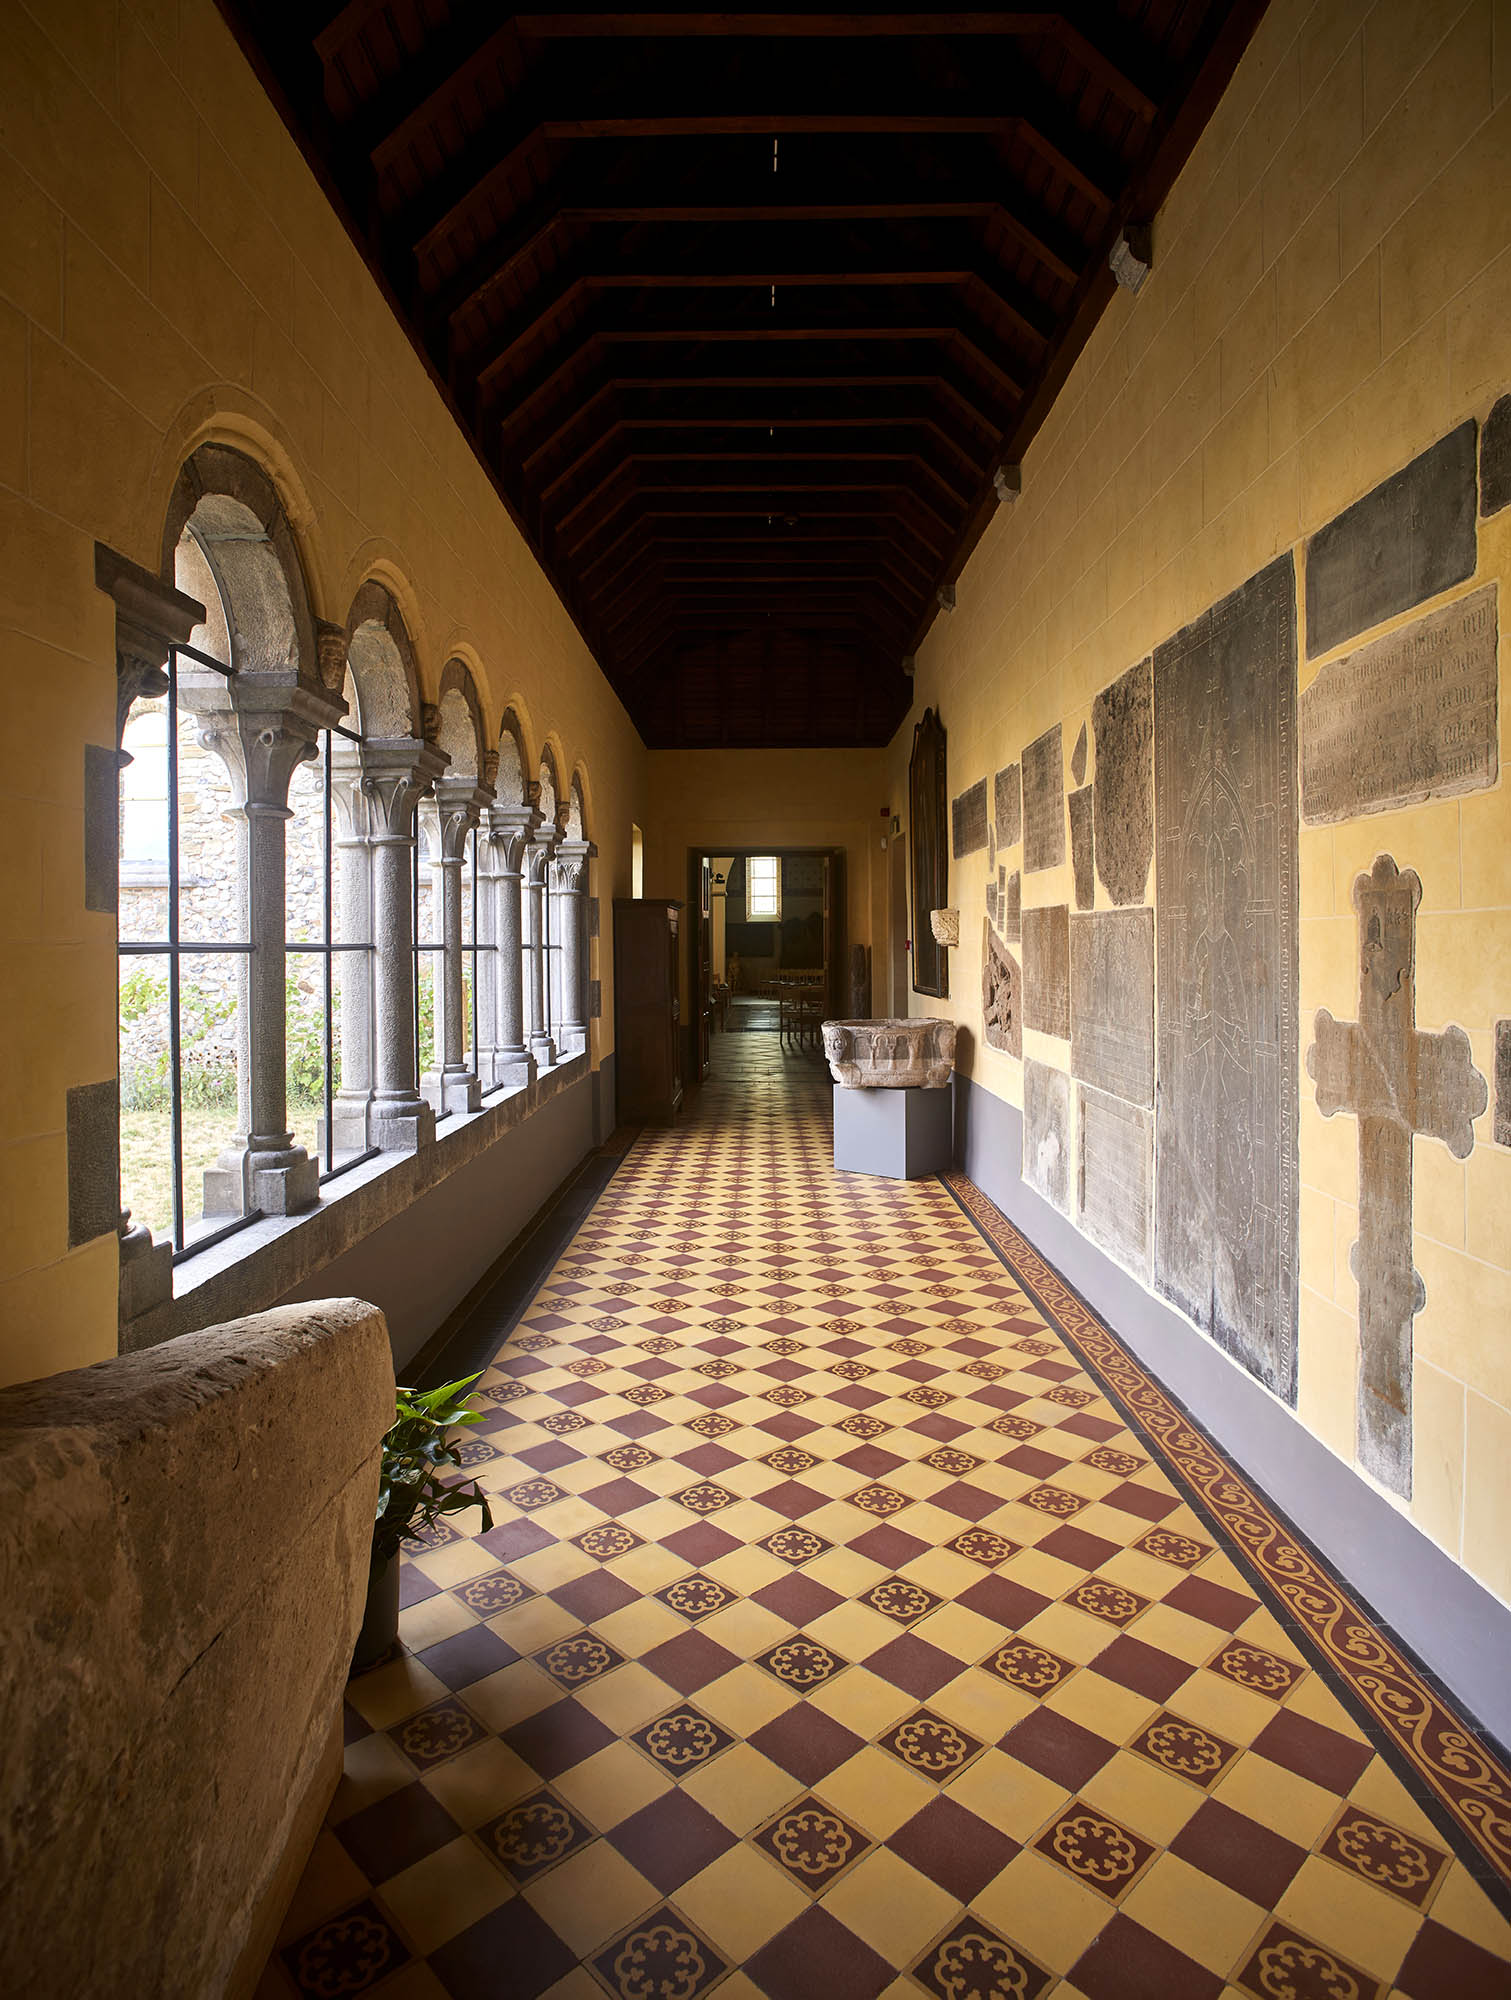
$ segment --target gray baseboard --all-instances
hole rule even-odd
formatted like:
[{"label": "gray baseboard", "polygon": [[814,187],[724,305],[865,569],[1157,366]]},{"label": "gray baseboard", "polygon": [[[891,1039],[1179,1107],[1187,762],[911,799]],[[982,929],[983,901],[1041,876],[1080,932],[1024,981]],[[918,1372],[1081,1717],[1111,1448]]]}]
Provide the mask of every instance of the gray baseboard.
[{"label": "gray baseboard", "polygon": [[1503,1744],[1511,1741],[1511,1612],[1305,1428],[1298,1418],[1185,1319],[1105,1256],[1021,1179],[1021,1112],[975,1083],[956,1075],[955,1158],[966,1175],[1034,1244],[1247,1475],[1257,1483],[1385,1625],[1391,1628],[1474,1719]]}]

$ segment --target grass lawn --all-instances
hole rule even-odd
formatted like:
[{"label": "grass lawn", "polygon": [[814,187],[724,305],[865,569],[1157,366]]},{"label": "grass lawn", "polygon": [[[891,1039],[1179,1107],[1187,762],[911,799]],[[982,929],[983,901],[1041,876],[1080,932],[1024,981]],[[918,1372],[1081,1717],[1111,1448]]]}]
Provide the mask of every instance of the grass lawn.
[{"label": "grass lawn", "polygon": [[[168,1108],[121,1112],[121,1172],[122,1204],[131,1208],[134,1223],[147,1223],[158,1241],[172,1233],[171,1121]],[[235,1131],[235,1107],[206,1108],[183,1106],[185,1221],[191,1225],[200,1213],[203,1170],[212,1165]],[[289,1111],[298,1142],[314,1148],[317,1121],[324,1109],[310,1101],[290,1100]]]}]

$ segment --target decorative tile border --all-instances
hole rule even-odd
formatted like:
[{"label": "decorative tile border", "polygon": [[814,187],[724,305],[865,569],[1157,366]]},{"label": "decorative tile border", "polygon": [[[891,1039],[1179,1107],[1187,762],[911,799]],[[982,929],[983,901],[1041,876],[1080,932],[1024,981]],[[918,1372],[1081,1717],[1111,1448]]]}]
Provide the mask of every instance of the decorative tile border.
[{"label": "decorative tile border", "polygon": [[1345,1684],[1370,1732],[1388,1743],[1444,1809],[1450,1822],[1490,1871],[1505,1903],[1511,1903],[1511,1771],[1495,1748],[1457,1714],[1406,1653],[1359,1605],[1320,1559],[1223,1455],[1036,1249],[963,1173],[941,1176],[954,1198],[1132,1423],[1160,1451],[1166,1469],[1204,1516],[1224,1532],[1234,1554]]}]

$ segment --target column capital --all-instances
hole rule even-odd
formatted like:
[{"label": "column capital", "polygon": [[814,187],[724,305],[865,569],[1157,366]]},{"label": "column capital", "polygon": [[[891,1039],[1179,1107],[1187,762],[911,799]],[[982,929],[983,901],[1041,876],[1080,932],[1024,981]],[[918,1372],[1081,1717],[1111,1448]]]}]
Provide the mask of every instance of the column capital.
[{"label": "column capital", "polygon": [[531,885],[544,885],[547,880],[550,863],[559,841],[559,835],[549,822],[538,827],[529,837],[526,848],[526,876]]},{"label": "column capital", "polygon": [[117,683],[116,748],[120,748],[124,726],[131,707],[138,698],[156,698],[167,692],[168,680],[165,670],[170,646],[187,643],[195,629],[206,621],[206,608],[196,600],[99,541],[95,545],[95,585],[113,599],[117,611],[115,640]]},{"label": "column capital", "polygon": [[413,839],[413,808],[420,795],[446,772],[447,756],[420,738],[365,740],[361,747],[362,774],[361,787],[371,809],[372,835],[376,840],[408,841]]},{"label": "column capital", "polygon": [[502,873],[511,876],[521,874],[527,842],[539,821],[539,813],[530,804],[504,805],[494,804],[488,809],[486,817],[488,833],[502,866]]},{"label": "column capital", "polygon": [[561,840],[557,845],[553,863],[553,877],[557,889],[568,894],[578,895],[585,891],[587,879],[587,863],[597,855],[596,845],[585,840]]},{"label": "column capital", "polygon": [[197,718],[201,742],[220,756],[231,775],[236,804],[248,810],[287,813],[288,789],[295,767],[316,757],[318,736],[345,716],[345,702],[291,673],[272,675],[239,672],[227,675],[187,667],[179,676],[180,705]]},{"label": "column capital", "polygon": [[491,792],[466,776],[442,776],[433,783],[433,797],[439,828],[440,860],[460,862],[463,858],[467,834],[479,824],[482,813],[491,801]]}]

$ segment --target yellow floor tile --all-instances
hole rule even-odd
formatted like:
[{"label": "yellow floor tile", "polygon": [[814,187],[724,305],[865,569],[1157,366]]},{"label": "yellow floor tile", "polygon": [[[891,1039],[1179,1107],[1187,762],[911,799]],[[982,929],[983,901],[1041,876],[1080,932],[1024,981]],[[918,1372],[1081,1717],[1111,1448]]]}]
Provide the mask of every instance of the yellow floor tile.
[{"label": "yellow floor tile", "polygon": [[343,1773],[328,1813],[329,1822],[335,1823],[413,1782],[415,1774],[412,1765],[394,1746],[387,1735],[375,1732],[348,1745],[344,1756]]},{"label": "yellow floor tile", "polygon": [[383,1883],[383,1900],[418,1950],[428,1954],[514,1896],[513,1886],[472,1837],[463,1835]]},{"label": "yellow floor tile", "polygon": [[995,1749],[990,1749],[944,1788],[946,1795],[1021,1843],[1028,1844],[1071,1797],[1068,1788],[1033,1771]]},{"label": "yellow floor tile", "polygon": [[1322,1857],[1310,1856],[1276,1905],[1276,1914],[1378,1978],[1391,1983],[1423,1919],[1416,1909]]},{"label": "yellow floor tile", "polygon": [[460,1826],[471,1831],[539,1788],[539,1776],[503,1742],[492,1736],[422,1775],[420,1781]]},{"label": "yellow floor tile", "polygon": [[1455,1860],[1447,1871],[1430,1907],[1433,1920],[1457,1931],[1483,1948],[1511,1962],[1511,1924],[1494,1906],[1485,1892],[1460,1861]]},{"label": "yellow floor tile", "polygon": [[1021,1628],[1022,1635],[1033,1643],[1043,1646],[1065,1658],[1083,1664],[1091,1662],[1118,1637],[1118,1628],[1065,1604],[1052,1604],[1048,1609],[1038,1614]]},{"label": "yellow floor tile", "polygon": [[426,1551],[407,1559],[430,1581],[444,1588],[449,1589],[495,1567],[494,1558],[478,1543],[469,1539],[456,1542],[436,1551]]},{"label": "yellow floor tile", "polygon": [[682,1781],[681,1788],[739,1836],[745,1835],[805,1790],[798,1780],[745,1742],[730,1748]]},{"label": "yellow floor tile", "polygon": [[348,1684],[346,1700],[375,1729],[384,1729],[451,1693],[445,1684],[408,1654],[358,1677]]},{"label": "yellow floor tile", "polygon": [[448,1592],[443,1592],[401,1611],[399,1629],[401,1641],[412,1652],[418,1652],[477,1623],[476,1615]]},{"label": "yellow floor tile", "polygon": [[1109,1922],[1110,1908],[1106,1900],[1073,1879],[1068,1873],[1031,1848],[1021,1853],[973,1899],[971,1906],[1003,1935],[1052,1971],[1067,1972]]},{"label": "yellow floor tile", "polygon": [[930,1696],[926,1706],[933,1712],[969,1731],[988,1745],[995,1742],[1038,1706],[1036,1699],[991,1674],[970,1668]]},{"label": "yellow floor tile", "polygon": [[737,1962],[749,1958],[809,1906],[809,1898],[773,1860],[745,1845],[730,1850],[677,1890],[676,1907],[703,1932],[721,1953]]},{"label": "yellow floor tile", "polygon": [[1123,1749],[1086,1782],[1083,1795],[1092,1803],[1157,1845],[1167,1845],[1203,1803],[1203,1795],[1197,1787],[1175,1777],[1132,1752]]},{"label": "yellow floor tile", "polygon": [[665,1641],[676,1637],[686,1629],[686,1621],[654,1596],[647,1596],[592,1621],[592,1630],[607,1643],[631,1659]]},{"label": "yellow floor tile", "polygon": [[561,1698],[563,1692],[554,1681],[531,1661],[522,1659],[471,1685],[467,1691],[467,1705],[488,1728],[500,1734]]},{"label": "yellow floor tile", "polygon": [[651,1883],[603,1839],[572,1855],[525,1888],[523,1895],[563,1941],[582,1958],[593,1952],[661,1900]]},{"label": "yellow floor tile", "polygon": [[874,1838],[882,1841],[929,1803],[937,1788],[880,1749],[869,1745],[825,1777],[816,1788],[824,1800]]},{"label": "yellow floor tile", "polygon": [[624,1734],[640,1727],[676,1704],[679,1698],[676,1690],[636,1661],[631,1661],[576,1691],[576,1698],[581,1706],[618,1733]]},{"label": "yellow floor tile", "polygon": [[1225,1975],[1243,1962],[1247,1948],[1261,1937],[1269,1922],[1268,1912],[1177,1856],[1162,1853],[1121,1901],[1122,1912],[1215,1973]]},{"label": "yellow floor tile", "polygon": [[894,1966],[908,1964],[949,1923],[959,1907],[954,1898],[884,1847],[866,1856],[827,1891],[823,1906]]},{"label": "yellow floor tile", "polygon": [[919,1705],[914,1697],[861,1666],[853,1666],[823,1685],[807,1698],[811,1703],[865,1739],[878,1735]]},{"label": "yellow floor tile", "polygon": [[545,1649],[581,1629],[582,1621],[549,1597],[538,1596],[497,1614],[486,1621],[490,1629],[521,1655],[530,1655]]},{"label": "yellow floor tile", "polygon": [[1161,1703],[1096,1674],[1077,1673],[1069,1677],[1044,1697],[1044,1706],[1075,1721],[1109,1742],[1124,1744],[1161,1711]]},{"label": "yellow floor tile", "polygon": [[620,1740],[555,1778],[553,1788],[591,1826],[604,1833],[672,1788],[671,1780],[632,1744]]},{"label": "yellow floor tile", "polygon": [[1340,1802],[1334,1794],[1250,1751],[1235,1761],[1212,1788],[1212,1794],[1226,1804],[1273,1829],[1296,1843],[1310,1848],[1336,1814]]},{"label": "yellow floor tile", "polygon": [[1261,1696],[1211,1672],[1198,1671],[1173,1693],[1168,1704],[1173,1713],[1199,1724],[1239,1747],[1247,1746],[1275,1718],[1275,1705]]}]

